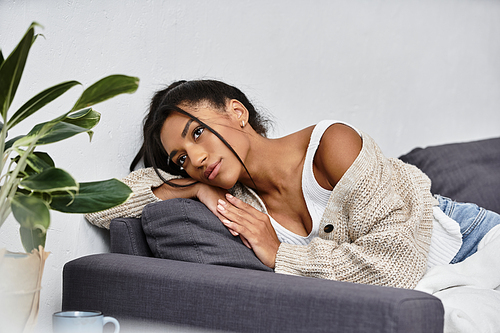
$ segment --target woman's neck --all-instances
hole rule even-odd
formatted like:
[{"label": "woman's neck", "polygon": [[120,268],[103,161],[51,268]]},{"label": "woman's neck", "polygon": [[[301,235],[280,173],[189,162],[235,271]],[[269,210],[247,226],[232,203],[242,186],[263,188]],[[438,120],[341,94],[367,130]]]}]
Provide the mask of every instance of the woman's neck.
[{"label": "woman's neck", "polygon": [[312,128],[311,127],[278,139],[268,139],[258,135],[250,137],[250,148],[244,161],[251,178],[244,171],[240,177],[240,182],[256,190],[262,196],[277,194],[286,192],[290,190],[296,190],[297,184],[297,179],[300,180],[305,156]]}]

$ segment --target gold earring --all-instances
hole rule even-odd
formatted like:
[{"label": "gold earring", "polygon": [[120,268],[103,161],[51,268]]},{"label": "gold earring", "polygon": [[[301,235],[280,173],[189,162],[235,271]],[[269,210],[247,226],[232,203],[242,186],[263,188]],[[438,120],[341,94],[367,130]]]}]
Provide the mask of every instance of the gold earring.
[{"label": "gold earring", "polygon": [[244,128],[245,126],[245,122],[243,119],[240,123],[241,128]]}]

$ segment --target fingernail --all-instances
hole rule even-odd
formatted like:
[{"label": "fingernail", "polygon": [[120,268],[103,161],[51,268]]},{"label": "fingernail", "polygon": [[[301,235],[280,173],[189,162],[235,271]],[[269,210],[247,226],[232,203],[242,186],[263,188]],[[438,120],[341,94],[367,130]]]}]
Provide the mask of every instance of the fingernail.
[{"label": "fingernail", "polygon": [[221,205],[225,206],[226,204],[226,202],[222,201],[224,200],[218,199],[218,203]]},{"label": "fingernail", "polygon": [[220,204],[216,206],[218,207],[217,208],[221,211],[225,211],[225,208]]},{"label": "fingernail", "polygon": [[230,224],[231,222],[229,220],[225,219],[221,221],[223,222],[221,223],[226,224]]},{"label": "fingernail", "polygon": [[229,198],[230,199],[234,197],[229,193],[226,194],[227,198]]}]

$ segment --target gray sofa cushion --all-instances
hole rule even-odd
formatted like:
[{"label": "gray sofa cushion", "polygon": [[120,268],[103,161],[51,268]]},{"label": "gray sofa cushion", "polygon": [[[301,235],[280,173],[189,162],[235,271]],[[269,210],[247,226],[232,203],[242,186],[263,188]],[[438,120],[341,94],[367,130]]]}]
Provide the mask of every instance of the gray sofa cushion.
[{"label": "gray sofa cushion", "polygon": [[192,262],[272,271],[272,269],[264,265],[255,255],[253,251],[245,246],[239,237],[234,237],[213,213],[203,203],[190,199],[172,199],[147,205],[142,211],[142,223],[144,232],[150,248],[155,257]]},{"label": "gray sofa cushion", "polygon": [[423,148],[417,148],[399,158],[405,162],[415,165],[430,177],[432,181],[431,193],[439,194],[460,202],[471,202],[490,210],[500,213],[500,138],[490,139],[470,142],[449,144]]}]

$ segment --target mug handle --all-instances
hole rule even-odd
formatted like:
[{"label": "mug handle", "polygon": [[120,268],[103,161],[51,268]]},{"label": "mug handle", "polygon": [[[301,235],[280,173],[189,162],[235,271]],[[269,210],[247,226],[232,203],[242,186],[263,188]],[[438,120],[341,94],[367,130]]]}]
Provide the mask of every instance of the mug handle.
[{"label": "mug handle", "polygon": [[107,323],[113,323],[115,327],[114,333],[119,333],[120,329],[120,325],[118,321],[113,317],[112,317],[107,316],[103,317],[103,326]]}]

